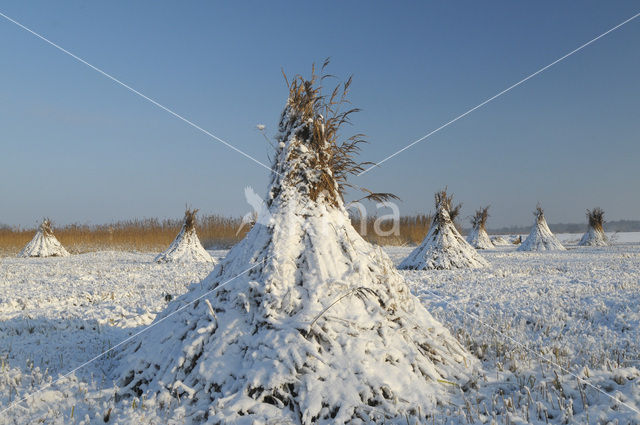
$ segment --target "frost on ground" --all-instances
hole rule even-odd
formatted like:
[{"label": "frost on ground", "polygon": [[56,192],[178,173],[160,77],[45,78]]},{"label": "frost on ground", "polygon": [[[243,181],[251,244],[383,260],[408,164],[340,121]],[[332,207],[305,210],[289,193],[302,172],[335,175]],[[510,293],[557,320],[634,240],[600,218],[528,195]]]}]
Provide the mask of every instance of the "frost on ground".
[{"label": "frost on ground", "polygon": [[[0,258],[0,412],[12,402],[32,392],[108,349],[150,323],[158,312],[166,307],[168,300],[185,292],[188,285],[201,281],[214,267],[210,264],[195,264],[187,268],[179,265],[153,263],[153,255],[116,252],[98,252],[61,258]],[[35,423],[42,416],[54,423],[68,423],[73,405],[78,409],[82,403],[95,409],[100,405],[87,401],[103,395],[95,389],[108,386],[105,376],[113,356],[107,355],[48,389],[27,402],[0,414],[0,423]],[[213,252],[217,258],[221,252]]]},{"label": "frost on ground", "polygon": [[[447,325],[470,350],[483,361],[486,376],[478,378],[477,387],[465,393],[457,405],[458,415],[480,424],[495,417],[503,424],[508,416],[508,423],[603,423],[640,424],[640,311],[640,246],[635,244],[606,248],[581,248],[560,252],[520,253],[509,247],[484,252],[492,266],[488,269],[423,272],[405,271],[406,278],[414,282],[412,287],[436,318]],[[406,250],[402,248],[388,248],[397,262]],[[601,389],[605,394],[579,380],[576,376]]]},{"label": "frost on ground", "polygon": [[[640,234],[618,234],[618,246],[599,248],[580,248],[554,252],[518,253],[513,246],[484,251],[491,266],[482,270],[402,271],[428,310],[456,336],[464,346],[482,360],[483,370],[474,384],[463,389],[443,383],[451,394],[450,403],[435,410],[432,424],[517,423],[554,424],[640,423],[640,416],[621,403],[640,409],[640,243]],[[153,263],[153,255],[107,252],[61,258],[29,259],[0,258],[0,424],[83,424],[121,423],[181,423],[180,416],[189,413],[183,400],[170,405],[175,422],[168,421],[166,409],[160,409],[156,400],[130,399],[114,402],[115,387],[105,375],[115,360],[110,355],[81,369],[19,405],[3,412],[11,402],[35,391],[137,331],[166,306],[165,295],[180,296],[210,272],[211,264],[186,267]],[[619,401],[612,399],[539,358],[539,354],[570,371]],[[396,264],[409,253],[410,248],[386,248]],[[581,235],[558,235],[561,240],[577,243]],[[213,252],[216,259],[225,253]]]}]

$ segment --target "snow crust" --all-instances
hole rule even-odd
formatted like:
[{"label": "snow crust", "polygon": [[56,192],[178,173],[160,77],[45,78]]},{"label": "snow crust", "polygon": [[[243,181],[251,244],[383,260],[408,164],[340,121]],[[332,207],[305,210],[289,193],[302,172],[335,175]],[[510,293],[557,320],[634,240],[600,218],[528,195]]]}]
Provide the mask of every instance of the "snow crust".
[{"label": "snow crust", "polygon": [[[418,294],[433,315],[448,326],[482,362],[487,373],[478,389],[467,392],[456,404],[461,407],[457,420],[442,414],[440,423],[587,424],[640,424],[640,326],[640,312],[636,307],[640,301],[640,247],[638,243],[609,247],[584,248],[575,246],[575,239],[571,250],[522,253],[507,247],[484,251],[492,264],[492,268],[432,271],[428,273],[417,271],[404,272],[406,279],[413,282],[412,291]],[[387,248],[396,262],[404,257],[406,248]],[[468,415],[464,406],[477,401],[476,414]],[[569,371],[601,390],[578,381]],[[629,235],[628,239],[637,240],[637,236]]]},{"label": "snow crust", "polygon": [[557,250],[561,251],[566,249],[554,234],[550,230],[544,216],[536,217],[534,224],[530,233],[528,236],[517,249],[520,251],[552,251]]},{"label": "snow crust", "polygon": [[195,228],[187,229],[186,223],[182,226],[181,230],[174,240],[166,250],[158,255],[153,261],[161,263],[170,262],[182,262],[186,263],[195,262],[202,262],[215,263],[214,259],[209,254],[202,245],[197,235]]},{"label": "snow crust", "polygon": [[[410,253],[408,257],[399,264],[398,269],[424,270],[431,269],[476,268],[488,266],[488,262],[462,237],[449,218],[448,211],[443,207],[436,214],[429,231],[422,243]],[[438,220],[438,215],[443,216],[442,220]]]},{"label": "snow crust", "polygon": [[[544,425],[548,424],[640,423],[640,416],[621,403],[640,409],[640,312],[636,307],[640,302],[640,233],[608,234],[614,247],[576,247],[581,234],[557,234],[572,250],[520,254],[514,245],[483,251],[492,268],[399,272],[427,310],[482,362],[482,369],[472,377],[472,384],[460,387],[442,383],[451,390],[446,403],[434,406],[427,421],[407,420],[410,425],[425,423],[443,425],[507,423]],[[0,411],[8,407],[12,402],[35,391],[140,330],[168,305],[164,295],[178,296],[197,286],[211,271],[211,263],[195,263],[188,268],[179,263],[153,264],[153,255],[121,252],[99,252],[60,258],[0,258]],[[0,415],[0,424],[105,424],[104,417],[110,412],[109,424],[181,424],[191,420],[191,399],[159,403],[164,399],[143,396],[115,401],[114,395],[118,390],[111,381],[110,371],[117,359],[110,353]],[[533,353],[544,355],[601,389],[613,399],[586,385],[578,385],[576,378],[544,361]],[[397,263],[412,250],[406,247],[388,247],[383,249]],[[224,257],[227,251],[214,251],[214,258]],[[531,352],[515,344],[508,336],[525,345]],[[287,423],[276,416],[269,423]],[[145,333],[136,337],[146,342]]]},{"label": "snow crust", "polygon": [[64,257],[70,255],[57,239],[52,233],[46,234],[41,227],[40,227],[31,241],[18,253],[17,257]]},{"label": "snow crust", "polygon": [[[148,254],[106,251],[51,258],[0,258],[0,412],[13,402],[24,397],[119,343],[153,321],[157,313],[166,307],[168,298],[184,294],[190,284],[198,283],[212,271],[211,263],[194,263],[188,268],[179,263],[159,264],[153,262],[154,255]],[[113,353],[109,353],[22,404],[0,414],[0,424],[104,424],[103,417],[113,402],[114,387],[105,375],[113,365]],[[212,254],[217,257],[224,253],[216,251]],[[121,424],[137,422],[124,420]],[[156,419],[155,424],[167,422]],[[90,411],[91,419],[84,418]]]}]

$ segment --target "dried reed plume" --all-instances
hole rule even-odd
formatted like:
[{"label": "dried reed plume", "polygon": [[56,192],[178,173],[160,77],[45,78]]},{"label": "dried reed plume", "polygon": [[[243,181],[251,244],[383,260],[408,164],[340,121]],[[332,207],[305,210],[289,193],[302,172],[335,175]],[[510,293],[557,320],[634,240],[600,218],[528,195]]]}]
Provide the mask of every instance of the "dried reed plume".
[{"label": "dried reed plume", "polygon": [[455,222],[461,211],[462,205],[462,203],[458,203],[458,204],[452,207],[451,208],[449,211],[449,215],[453,223],[454,222]]},{"label": "dried reed plume", "polygon": [[592,210],[586,210],[586,214],[588,221],[590,227],[600,232],[604,232],[603,226],[604,222],[604,212],[601,208],[597,207]]},{"label": "dried reed plume", "polygon": [[198,209],[194,209],[192,210],[187,207],[185,211],[184,220],[184,227],[186,232],[192,231],[195,230],[196,225],[197,223],[196,214],[198,211]]},{"label": "dried reed plume", "polygon": [[40,229],[44,236],[51,236],[53,235],[52,224],[51,220],[48,218],[44,218],[40,226]]},{"label": "dried reed plume", "polygon": [[[447,188],[435,193],[435,203],[436,213],[434,218],[438,223],[442,224],[448,221],[454,222],[461,212],[462,202],[454,206],[452,205],[453,199],[453,195],[447,195]],[[445,211],[448,213],[446,216],[442,213]]]},{"label": "dried reed plume", "polygon": [[471,217],[471,223],[474,228],[482,229],[486,231],[486,222],[489,216],[488,212],[489,206],[476,210],[475,215]]},{"label": "dried reed plume", "polygon": [[543,209],[539,203],[538,203],[536,207],[536,209],[533,213],[536,218],[538,223],[542,222],[544,219],[544,213]]},{"label": "dried reed plume", "polygon": [[[325,79],[332,76],[323,72],[329,63],[328,58],[323,64],[320,75],[316,74],[314,64],[309,80],[297,74],[290,83],[284,71],[282,71],[289,89],[288,102],[281,116],[279,127],[280,134],[278,142],[285,142],[295,130],[298,139],[304,143],[305,147],[315,153],[311,158],[311,163],[306,163],[303,169],[283,170],[283,164],[274,163],[274,168],[279,172],[289,172],[285,177],[294,183],[303,182],[310,186],[309,196],[316,202],[320,194],[324,194],[326,201],[334,206],[338,206],[338,199],[343,200],[345,189],[355,187],[348,182],[348,177],[362,172],[369,162],[359,162],[354,159],[360,151],[360,145],[366,142],[363,134],[356,134],[344,140],[339,140],[339,132],[344,124],[350,124],[350,115],[360,110],[356,108],[342,109],[349,104],[347,97],[352,77],[342,84],[337,84],[329,96],[323,94],[323,87],[320,83]],[[364,188],[356,187],[368,195],[361,199],[379,201],[398,198],[390,193],[374,193]],[[268,205],[277,194],[272,192]],[[297,155],[294,150],[290,155]]]}]

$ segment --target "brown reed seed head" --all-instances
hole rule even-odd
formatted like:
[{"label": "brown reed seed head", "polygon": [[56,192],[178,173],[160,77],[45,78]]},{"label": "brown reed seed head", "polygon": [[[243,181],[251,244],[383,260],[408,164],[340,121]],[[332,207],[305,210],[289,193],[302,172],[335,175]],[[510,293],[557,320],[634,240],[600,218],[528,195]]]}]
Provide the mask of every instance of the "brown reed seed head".
[{"label": "brown reed seed head", "polygon": [[451,219],[451,221],[455,221],[456,219],[459,215],[461,211],[462,205],[462,203],[458,203],[458,204],[450,208],[449,213],[449,215]]},{"label": "brown reed seed head", "polygon": [[[447,188],[435,193],[435,202],[436,212],[433,220],[441,224],[442,224],[448,221],[454,221],[459,215],[461,211],[462,204],[460,203],[452,207],[453,195],[447,195]],[[447,215],[443,214],[446,210]]]},{"label": "brown reed seed head", "polygon": [[483,208],[481,207],[480,209],[476,210],[475,215],[471,217],[471,222],[474,228],[486,229],[486,222],[488,218],[489,214],[488,213],[489,206]]},{"label": "brown reed seed head", "polygon": [[592,210],[587,210],[586,214],[589,224],[589,226],[599,231],[603,231],[604,217],[604,212],[601,208],[597,207]]},{"label": "brown reed seed head", "polygon": [[52,227],[52,223],[50,219],[46,218],[45,218],[42,223],[41,222],[40,228],[42,232],[45,236],[52,236],[53,234]]},{"label": "brown reed seed head", "polygon": [[195,229],[197,221],[196,216],[197,211],[198,213],[198,209],[191,209],[187,208],[185,211],[184,220],[184,226],[186,231],[191,231]]},{"label": "brown reed seed head", "polygon": [[[348,78],[346,82],[337,84],[330,95],[323,94],[322,80],[333,76],[323,73],[329,62],[328,58],[323,64],[320,75],[316,74],[314,65],[309,80],[297,74],[290,82],[283,71],[289,90],[287,105],[281,115],[278,140],[281,144],[294,136],[297,144],[291,145],[284,158],[276,154],[273,169],[287,173],[282,177],[295,185],[302,184],[307,187],[310,198],[316,202],[322,193],[326,201],[335,207],[342,201],[346,188],[353,187],[348,181],[349,176],[362,172],[369,163],[356,161],[362,143],[366,143],[363,134],[357,134],[341,141],[339,134],[345,124],[351,124],[350,115],[360,110],[351,107],[347,97],[352,78]],[[398,198],[391,194],[373,192],[363,188],[358,188],[367,194],[364,198],[376,201]],[[279,192],[280,187],[272,187],[269,205]],[[305,155],[304,160],[296,161],[301,155]],[[307,155],[307,150],[313,154]]]},{"label": "brown reed seed head", "polygon": [[544,212],[540,204],[539,203],[536,207],[536,209],[533,214],[536,218],[538,223],[542,222],[544,219]]}]

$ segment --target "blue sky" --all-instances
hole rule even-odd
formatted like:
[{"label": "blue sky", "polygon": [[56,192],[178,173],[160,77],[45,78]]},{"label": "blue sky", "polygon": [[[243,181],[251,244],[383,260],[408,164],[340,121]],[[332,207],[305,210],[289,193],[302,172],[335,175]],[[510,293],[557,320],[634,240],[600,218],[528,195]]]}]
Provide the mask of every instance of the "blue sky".
[{"label": "blue sky", "polygon": [[[270,147],[254,126],[265,123],[267,135],[273,136],[287,93],[281,70],[308,75],[311,63],[332,57],[330,72],[344,78],[353,73],[351,101],[363,111],[353,116],[353,132],[366,132],[369,142],[361,157],[376,162],[640,11],[638,1],[534,2],[177,2],[3,1],[0,11],[34,30],[260,160],[267,163]],[[103,223],[121,219],[148,217],[181,217],[186,202],[206,213],[240,215],[248,211],[242,188],[252,185],[261,194],[266,192],[267,171],[0,17],[0,224],[32,226],[44,215],[59,223]],[[353,182],[359,185],[400,195],[403,215],[433,210],[433,193],[446,185],[464,205],[465,217],[480,205],[491,204],[490,227],[529,223],[537,200],[543,203],[549,222],[581,222],[586,208],[603,206],[609,219],[640,219],[640,17]]]}]

